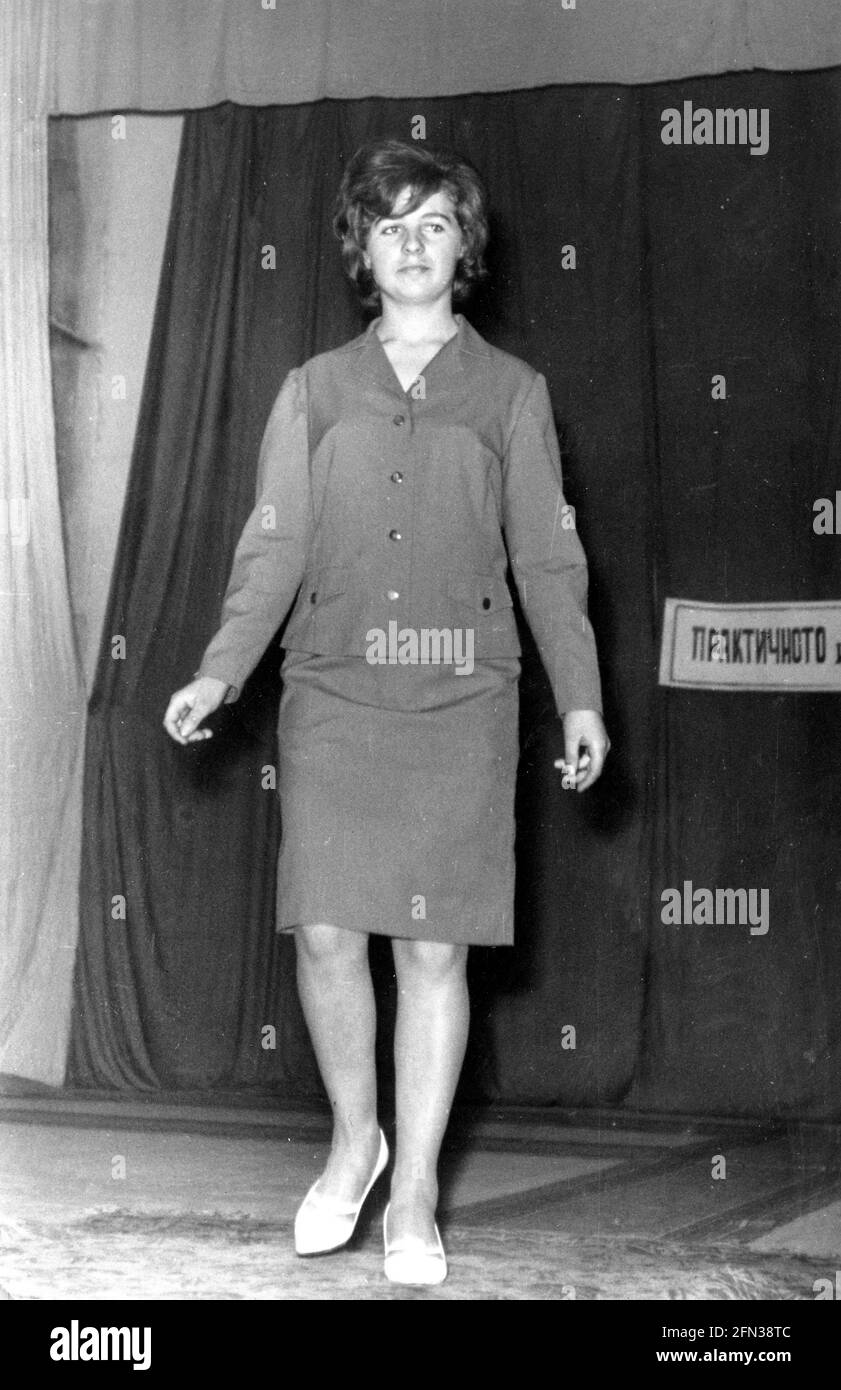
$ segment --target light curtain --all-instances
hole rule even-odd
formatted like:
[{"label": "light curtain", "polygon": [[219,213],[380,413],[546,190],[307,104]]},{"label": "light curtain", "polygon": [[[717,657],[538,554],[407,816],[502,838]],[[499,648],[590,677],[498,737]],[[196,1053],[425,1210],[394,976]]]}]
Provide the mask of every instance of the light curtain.
[{"label": "light curtain", "polygon": [[3,935],[0,963],[0,1071],[60,1086],[64,1076],[77,931],[84,703],[69,603],[56,467],[48,337],[47,123],[39,111],[46,68],[48,14],[40,0],[9,0],[0,7],[0,244],[3,256],[3,291],[0,301],[0,634],[4,659],[0,696],[0,917]]},{"label": "light curtain", "polygon": [[124,109],[169,110],[211,106],[226,100],[246,105],[293,104],[322,99],[497,92],[566,83],[649,83],[736,70],[821,68],[841,63],[841,9],[833,0],[669,0],[409,0],[151,0],[51,0],[52,81],[45,99],[52,114]]}]

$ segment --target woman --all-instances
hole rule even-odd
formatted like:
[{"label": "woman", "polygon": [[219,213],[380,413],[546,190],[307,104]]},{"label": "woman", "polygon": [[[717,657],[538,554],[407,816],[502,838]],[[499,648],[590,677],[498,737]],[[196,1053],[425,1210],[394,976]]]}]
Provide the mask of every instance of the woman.
[{"label": "woman", "polygon": [[182,745],[210,735],[201,720],[238,692],[288,613],[278,734],[283,835],[278,867],[278,930],[295,930],[298,989],[335,1121],[329,1159],[295,1217],[296,1251],[303,1256],[342,1248],[352,1234],[362,1203],[390,1157],[378,1120],[374,1055],[375,1005],[368,963],[369,933],[392,936],[398,995],[396,1031],[396,1154],[384,1224],[385,1274],[397,1283],[435,1284],[447,1275],[446,1259],[435,1220],[439,1152],[465,1051],[468,1027],[466,961],[469,944],[510,944],[513,938],[514,790],[518,751],[517,694],[520,648],[506,574],[509,563],[565,727],[565,784],[582,792],[598,778],[607,750],[594,639],[586,615],[586,560],[562,491],[558,448],[545,380],[525,364],[487,345],[452,307],[482,273],[487,230],[483,189],[474,170],[456,156],[397,141],[379,141],[356,153],[343,179],[335,222],[347,268],[366,305],[381,310],[361,336],[289,373],[273,408],[261,446],[257,503],[238,544],[220,623],[193,681],[173,696],[163,723]]}]

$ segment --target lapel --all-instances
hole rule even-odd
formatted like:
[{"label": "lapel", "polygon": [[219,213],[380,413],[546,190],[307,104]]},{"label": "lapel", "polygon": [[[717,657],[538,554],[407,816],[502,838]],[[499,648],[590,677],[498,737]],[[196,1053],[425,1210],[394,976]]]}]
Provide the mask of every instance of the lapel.
[{"label": "lapel", "polygon": [[[347,345],[353,356],[353,369],[369,384],[374,384],[405,401],[408,393],[404,391],[376,331],[380,321],[379,317],[372,320],[362,334]],[[433,383],[439,373],[460,375],[471,366],[474,359],[490,357],[490,347],[461,314],[456,314],[457,333],[443,345],[423,370],[422,375]]]}]

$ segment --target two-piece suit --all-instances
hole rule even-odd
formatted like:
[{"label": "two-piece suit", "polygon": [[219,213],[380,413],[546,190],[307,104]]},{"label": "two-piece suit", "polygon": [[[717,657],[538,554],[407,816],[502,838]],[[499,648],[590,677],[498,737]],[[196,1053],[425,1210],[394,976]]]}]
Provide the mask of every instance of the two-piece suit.
[{"label": "two-piece suit", "polygon": [[[278,781],[283,831],[277,874],[277,929],[321,922],[361,932],[441,942],[494,945],[512,944],[514,929],[514,798],[519,751],[517,709],[520,647],[506,575],[508,560],[560,709],[599,709],[600,689],[593,636],[586,615],[586,560],[563,497],[558,448],[545,380],[528,366],[486,344],[463,319],[456,334],[429,363],[411,392],[403,391],[373,325],[351,344],[310,360],[286,378],[265,431],[258,470],[258,501],[237,547],[219,631],[205,652],[199,672],[225,680],[230,703],[291,609],[281,641],[286,649],[278,724]],[[374,664],[368,651],[370,632],[461,629],[472,634],[474,666],[466,673],[450,663]]]},{"label": "two-piece suit", "polygon": [[545,379],[526,364],[492,347],[459,316],[457,333],[430,362],[412,391],[404,393],[372,325],[343,348],[316,357],[288,375],[267,423],[258,467],[258,500],[237,546],[218,633],[208,645],[197,673],[228,682],[227,702],[237,699],[243,683],[290,610],[282,641],[287,650],[348,656],[365,654],[370,629],[471,628],[476,660],[521,654],[506,573],[508,559],[526,617],[550,679],[559,711],[602,708],[594,637],[586,615],[587,561],[563,495],[559,451]]}]

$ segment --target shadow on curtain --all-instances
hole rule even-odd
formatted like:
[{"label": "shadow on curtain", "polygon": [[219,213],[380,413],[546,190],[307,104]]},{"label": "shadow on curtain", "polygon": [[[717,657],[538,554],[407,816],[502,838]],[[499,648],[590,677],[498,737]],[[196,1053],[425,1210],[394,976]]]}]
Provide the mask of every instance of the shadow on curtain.
[{"label": "shadow on curtain", "polygon": [[[410,136],[412,116],[425,114],[428,142],[455,145],[484,172],[495,213],[491,279],[467,314],[482,334],[547,374],[565,451],[567,488],[591,563],[591,612],[602,655],[607,720],[614,746],[606,776],[585,798],[565,797],[552,764],[563,738],[541,667],[525,632],[518,815],[518,946],[470,953],[474,1023],[461,1098],[745,1114],[837,1112],[841,1096],[837,839],[839,726],[829,697],[663,691],[656,686],[660,615],[665,595],[721,600],[837,597],[837,541],[812,534],[812,500],[832,494],[838,449],[838,182],[832,138],[841,105],[841,76],[755,73],[652,87],[568,87],[455,99],[333,102],[253,110],[226,105],[187,116],[141,414],[87,734],[79,945],[69,1083],[91,1087],[270,1087],[289,1097],[321,1092],[295,993],[292,942],[274,935],[274,866],[281,820],[265,770],[273,764],[280,650],[270,647],[238,703],[214,715],[215,738],[185,751],[169,741],[160,724],[170,693],[188,680],[216,626],[233,548],[253,502],[259,439],[274,396],[290,367],[353,336],[363,326],[330,231],[331,205],[346,157],[371,135]],[[760,939],[737,927],[662,927],[660,892],[688,878],[701,885],[769,887],[772,930]],[[770,108],[771,150],[662,145],[660,112],[686,99],[702,105]],[[372,943],[383,1005],[380,1051],[386,1093],[394,992],[387,942]],[[710,377],[726,374],[727,401],[711,401]],[[575,246],[576,269],[562,269],[561,247]]]}]

